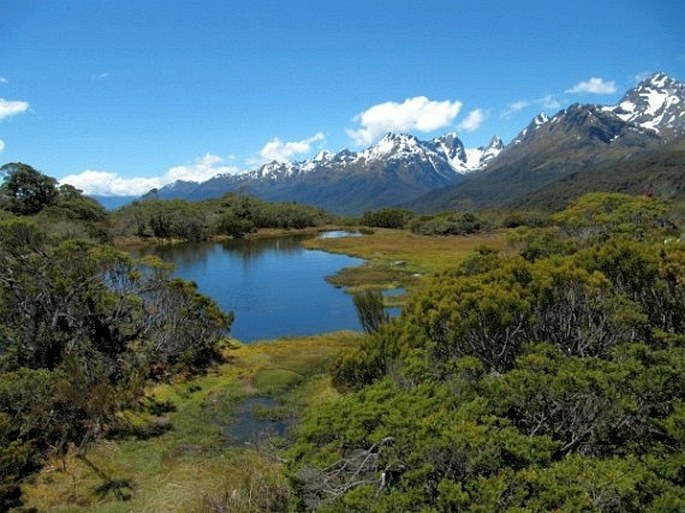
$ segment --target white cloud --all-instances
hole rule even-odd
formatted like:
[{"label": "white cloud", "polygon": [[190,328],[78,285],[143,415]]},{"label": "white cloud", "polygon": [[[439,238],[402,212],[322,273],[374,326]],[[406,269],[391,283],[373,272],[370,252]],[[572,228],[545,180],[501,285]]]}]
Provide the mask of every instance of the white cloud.
[{"label": "white cloud", "polygon": [[5,144],[3,140],[0,139],[0,151],[3,151],[4,147],[5,149]]},{"label": "white cloud", "polygon": [[9,117],[25,112],[29,107],[29,103],[24,101],[11,101],[0,98],[0,120]]},{"label": "white cloud", "polygon": [[67,183],[72,185],[81,190],[86,194],[92,194],[108,196],[141,195],[153,188],[157,188],[162,185],[160,177],[152,177],[146,178],[142,177],[126,178],[120,176],[116,173],[103,171],[91,170],[86,170],[81,173],[65,176],[60,181],[61,184]]},{"label": "white cloud", "polygon": [[507,119],[528,107],[535,106],[547,111],[559,109],[563,103],[550,94],[533,100],[518,100],[507,105],[505,110],[501,115],[502,118]]},{"label": "white cloud", "polygon": [[531,102],[526,100],[521,100],[514,102],[507,105],[507,107],[506,112],[511,113],[515,113],[520,111],[526,108],[531,105]]},{"label": "white cloud", "polygon": [[95,73],[91,75],[91,80],[94,81],[100,81],[105,79],[109,77],[110,76],[109,72],[98,72],[100,73]]},{"label": "white cloud", "polygon": [[603,78],[593,77],[586,81],[582,81],[566,91],[568,93],[580,93],[603,94],[611,94],[616,92],[616,88],[615,81],[605,81]]},{"label": "white cloud", "polygon": [[458,129],[463,130],[468,132],[472,132],[478,129],[485,120],[487,116],[485,112],[481,109],[475,109],[470,112],[467,116],[457,127]]},{"label": "white cloud", "polygon": [[542,106],[542,108],[546,110],[550,110],[559,109],[562,105],[562,103],[551,95],[548,95],[541,98],[537,99],[532,103]]},{"label": "white cloud", "polygon": [[281,162],[286,162],[291,160],[296,155],[309,153],[312,149],[312,145],[317,142],[325,141],[325,137],[323,133],[319,132],[313,136],[300,141],[284,142],[277,137],[266,143],[260,151],[260,161],[253,161],[253,163],[268,162],[275,160]]},{"label": "white cloud", "polygon": [[87,170],[81,173],[64,176],[59,183],[68,183],[80,189],[86,194],[92,194],[108,196],[141,195],[153,188],[159,188],[177,180],[194,181],[198,182],[205,181],[218,174],[234,174],[240,171],[236,166],[225,165],[225,160],[221,157],[208,153],[204,156],[197,158],[192,163],[171,168],[161,176],[125,178],[114,172]]},{"label": "white cloud", "polygon": [[635,75],[634,75],[633,79],[636,84],[637,84],[646,80],[651,77],[654,73],[646,72],[642,72]]},{"label": "white cloud", "polygon": [[0,84],[7,84],[9,80],[4,77],[0,76]]},{"label": "white cloud", "polygon": [[192,164],[177,166],[171,168],[160,178],[165,184],[180,180],[200,182],[205,181],[218,174],[235,174],[240,171],[238,167],[225,164],[225,159],[216,155],[208,153],[201,157],[196,159]]},{"label": "white cloud", "polygon": [[420,96],[406,99],[401,103],[390,101],[375,105],[354,117],[354,121],[359,122],[361,126],[357,129],[349,129],[345,132],[359,145],[370,144],[383,134],[390,131],[398,131],[402,132],[416,130],[422,132],[430,132],[450,125],[459,112],[462,106],[461,101],[433,101],[424,96]]}]

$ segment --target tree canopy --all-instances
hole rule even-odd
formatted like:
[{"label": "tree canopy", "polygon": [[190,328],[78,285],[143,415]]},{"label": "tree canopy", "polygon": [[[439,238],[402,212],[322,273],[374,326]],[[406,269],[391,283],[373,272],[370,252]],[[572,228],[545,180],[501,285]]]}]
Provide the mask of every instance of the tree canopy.
[{"label": "tree canopy", "polygon": [[0,171],[4,176],[0,191],[3,207],[18,214],[27,215],[35,214],[55,203],[58,193],[56,180],[35,170],[31,166],[19,162],[6,164],[0,167]]}]

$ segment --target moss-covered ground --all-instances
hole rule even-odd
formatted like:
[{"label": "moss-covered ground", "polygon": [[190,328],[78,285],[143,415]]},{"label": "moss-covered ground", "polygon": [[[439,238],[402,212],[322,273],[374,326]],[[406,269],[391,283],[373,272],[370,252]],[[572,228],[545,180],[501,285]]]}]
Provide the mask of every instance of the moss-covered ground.
[{"label": "moss-covered ground", "polygon": [[288,489],[278,455],[282,440],[263,439],[251,440],[239,446],[228,442],[232,418],[244,400],[250,397],[272,397],[276,406],[254,412],[256,417],[295,420],[298,412],[310,404],[336,394],[326,373],[339,349],[355,344],[360,335],[349,331],[304,338],[291,338],[239,346],[226,352],[227,361],[201,376],[171,384],[163,384],[150,389],[141,411],[128,414],[132,429],[95,444],[80,458],[74,452],[64,460],[54,460],[24,489],[27,507],[38,511],[65,512],[179,512],[224,511],[255,511],[264,509],[266,501],[288,501]]}]

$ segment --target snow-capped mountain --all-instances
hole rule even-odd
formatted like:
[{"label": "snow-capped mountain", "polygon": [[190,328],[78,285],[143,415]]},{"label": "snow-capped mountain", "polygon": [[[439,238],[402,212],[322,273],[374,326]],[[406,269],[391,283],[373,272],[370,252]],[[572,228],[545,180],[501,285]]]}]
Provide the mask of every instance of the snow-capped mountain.
[{"label": "snow-capped mountain", "polygon": [[[195,200],[218,196],[231,191],[245,191],[271,201],[295,201],[315,205],[344,214],[356,214],[368,209],[407,203],[417,208],[422,201],[432,201],[436,209],[458,205],[494,204],[518,193],[529,192],[575,172],[603,164],[628,159],[664,144],[685,133],[685,84],[662,73],[657,73],[627,92],[616,105],[571,105],[552,116],[538,115],[506,146],[495,136],[487,147],[466,148],[455,132],[423,142],[410,134],[387,133],[378,143],[358,152],[345,149],[337,153],[321,152],[312,159],[300,162],[271,162],[241,175],[219,175],[203,183],[178,182],[155,191],[159,198],[178,197]],[[445,199],[437,202],[437,188]]]},{"label": "snow-capped mountain", "polygon": [[681,82],[662,73],[656,73],[625,94],[617,105],[604,107],[605,111],[611,112],[624,121],[667,137],[685,133],[685,83]]},{"label": "snow-capped mountain", "polygon": [[372,167],[380,163],[399,162],[420,162],[433,169],[434,172],[451,180],[454,173],[464,174],[481,169],[503,149],[504,145],[499,137],[494,137],[488,146],[470,149],[466,149],[456,133],[452,132],[430,141],[422,141],[410,134],[389,132],[375,144],[360,152],[355,152],[345,149],[338,153],[322,151],[312,159],[299,162],[270,162],[257,169],[244,174],[241,178],[250,180],[259,179],[275,180],[299,176],[325,168],[330,172],[342,172],[349,168]]},{"label": "snow-capped mountain", "polygon": [[572,174],[613,165],[632,159],[651,151],[656,151],[685,134],[685,84],[662,73],[656,73],[626,93],[616,106],[573,104],[550,117],[543,114],[537,116],[480,172],[472,173],[463,181],[453,187],[432,193],[407,204],[417,210],[442,210],[466,205],[470,207],[510,203],[517,196],[531,193]]},{"label": "snow-capped mountain", "polygon": [[503,150],[502,140],[495,136],[487,147],[466,149],[456,133],[450,133],[429,141],[422,141],[412,135],[400,133],[388,133],[377,143],[360,152],[345,149],[337,153],[322,151],[312,159],[299,162],[270,162],[254,170],[238,175],[218,175],[203,183],[195,184],[186,182],[171,184],[155,192],[156,197],[163,198],[179,197],[196,200],[220,195],[230,191],[245,190],[270,200],[306,202],[343,213],[355,213],[363,209],[406,201],[432,189],[456,184],[467,174],[483,168]]},{"label": "snow-capped mountain", "polygon": [[575,129],[584,129],[587,133],[574,135],[581,138],[583,143],[587,142],[587,138],[600,140],[608,144],[612,143],[633,145],[623,137],[627,137],[634,142],[635,136],[647,134],[647,139],[654,140],[654,136],[667,141],[678,135],[685,134],[685,84],[662,73],[656,73],[625,93],[618,104],[605,106],[574,104],[561,111],[551,118],[542,113],[535,117],[531,122],[514,140],[510,146],[518,145],[525,141],[530,142],[544,134],[553,134],[559,137]]},{"label": "snow-capped mountain", "polygon": [[550,117],[540,114],[507,146],[494,167],[508,167],[516,163],[535,169],[553,167],[568,170],[626,156],[656,143],[669,141],[674,137],[685,133],[685,84],[662,73],[656,73],[625,93],[617,105],[592,105],[574,104]]},{"label": "snow-capped mountain", "polygon": [[519,144],[528,134],[533,133],[541,126],[542,126],[549,121],[549,117],[543,112],[540,112],[531,122],[512,142],[514,144]]}]

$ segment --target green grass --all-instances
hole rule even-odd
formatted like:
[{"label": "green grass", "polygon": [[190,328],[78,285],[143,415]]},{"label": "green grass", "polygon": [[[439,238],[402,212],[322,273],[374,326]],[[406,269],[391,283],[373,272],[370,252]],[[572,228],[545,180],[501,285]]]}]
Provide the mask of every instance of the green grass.
[{"label": "green grass", "polygon": [[229,362],[212,369],[206,375],[182,382],[150,388],[149,394],[157,405],[173,405],[173,409],[159,408],[156,416],[145,412],[127,413],[131,420],[139,428],[151,423],[170,424],[171,428],[158,436],[142,439],[131,435],[99,442],[88,451],[85,461],[72,454],[63,461],[51,461],[35,479],[24,487],[27,508],[55,512],[192,512],[213,511],[220,506],[230,511],[256,511],[264,507],[259,501],[279,501],[288,495],[288,489],[279,460],[271,446],[238,448],[227,445],[220,428],[227,425],[240,401],[251,396],[272,396],[280,405],[271,412],[261,409],[257,413],[260,418],[278,418],[298,412],[314,401],[337,395],[326,373],[339,350],[356,343],[360,334],[342,332],[303,338],[293,338],[240,346],[228,352]]},{"label": "green grass", "polygon": [[359,237],[350,237],[308,240],[303,243],[306,247],[359,257],[368,260],[362,266],[343,269],[335,275],[327,278],[334,286],[349,287],[351,291],[371,286],[385,288],[404,287],[410,289],[415,287],[421,282],[421,277],[446,270],[455,267],[467,256],[480,247],[485,246],[498,250],[505,249],[505,237],[502,233],[480,234],[465,236],[446,236],[442,237],[418,235],[406,230],[374,229],[373,234],[366,234]]}]

